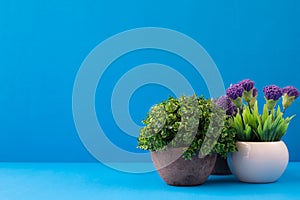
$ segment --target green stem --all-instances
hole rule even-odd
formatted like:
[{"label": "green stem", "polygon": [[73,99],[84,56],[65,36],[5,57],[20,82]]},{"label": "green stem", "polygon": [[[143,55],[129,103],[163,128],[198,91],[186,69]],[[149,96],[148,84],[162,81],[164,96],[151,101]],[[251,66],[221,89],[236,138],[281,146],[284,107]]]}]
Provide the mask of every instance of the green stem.
[{"label": "green stem", "polygon": [[238,108],[238,111],[241,117],[242,122],[243,126],[244,131],[245,129],[245,125],[244,120],[242,115],[242,111],[241,108]]},{"label": "green stem", "polygon": [[250,102],[247,102],[251,115],[252,113],[252,109],[250,105]]}]

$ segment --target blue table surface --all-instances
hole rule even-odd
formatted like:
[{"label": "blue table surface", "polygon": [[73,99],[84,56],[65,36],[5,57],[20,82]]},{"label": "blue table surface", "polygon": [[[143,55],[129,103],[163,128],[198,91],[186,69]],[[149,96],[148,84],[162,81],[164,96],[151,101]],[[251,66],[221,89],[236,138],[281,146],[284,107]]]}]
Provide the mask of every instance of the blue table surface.
[{"label": "blue table surface", "polygon": [[141,174],[131,174],[117,171],[109,168],[99,163],[0,163],[0,200],[32,200],[37,199],[41,200],[48,199],[56,199],[71,200],[82,199],[86,200],[103,199],[195,199],[203,198],[214,199],[300,199],[300,163],[293,162],[289,164],[287,169],[281,178],[277,182],[270,184],[249,184],[239,182],[233,175],[227,176],[210,176],[206,183],[200,186],[188,187],[179,187],[169,186],[163,182],[156,172]]}]

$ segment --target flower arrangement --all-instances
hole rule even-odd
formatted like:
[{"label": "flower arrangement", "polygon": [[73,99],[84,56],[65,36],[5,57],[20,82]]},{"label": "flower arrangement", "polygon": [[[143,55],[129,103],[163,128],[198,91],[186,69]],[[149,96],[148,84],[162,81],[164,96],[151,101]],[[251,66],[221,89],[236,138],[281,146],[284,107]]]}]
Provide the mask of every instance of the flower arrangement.
[{"label": "flower arrangement", "polygon": [[189,161],[194,155],[198,154],[204,157],[206,155],[212,152],[216,153],[226,158],[228,153],[236,151],[235,130],[231,125],[223,111],[210,99],[206,99],[202,96],[197,98],[196,95],[189,97],[183,95],[179,98],[168,97],[169,99],[153,106],[143,122],[146,125],[140,130],[140,134],[138,138],[138,148],[145,150],[156,151],[167,150],[167,148],[178,147],[184,147],[183,157]]},{"label": "flower arrangement", "polygon": [[[275,141],[280,141],[282,137],[286,132],[290,122],[295,115],[286,118],[283,116],[286,110],[299,96],[299,92],[295,87],[291,86],[284,87],[283,89],[275,85],[271,85],[264,87],[263,91],[266,102],[264,105],[262,114],[259,115],[257,98],[258,92],[254,86],[255,84],[251,79],[245,79],[236,84],[231,85],[226,91],[226,95],[219,98],[217,103],[222,109],[226,110],[226,114],[230,116],[233,121],[233,125],[237,132],[237,140],[242,141],[258,141],[262,142]],[[280,105],[276,106],[276,105],[282,96],[282,109]]]}]

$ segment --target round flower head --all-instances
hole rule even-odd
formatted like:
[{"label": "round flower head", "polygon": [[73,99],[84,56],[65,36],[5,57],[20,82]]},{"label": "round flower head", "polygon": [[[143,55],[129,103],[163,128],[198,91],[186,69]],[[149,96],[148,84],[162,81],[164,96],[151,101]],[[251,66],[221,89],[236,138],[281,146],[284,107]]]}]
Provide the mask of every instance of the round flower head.
[{"label": "round flower head", "polygon": [[251,96],[249,104],[252,109],[255,105],[258,95],[258,90],[254,87],[251,92]]},{"label": "round flower head", "polygon": [[237,108],[241,109],[242,107],[242,98],[244,90],[244,88],[239,84],[233,84],[235,85],[231,85],[226,91],[226,94],[234,104]]},{"label": "round flower head", "polygon": [[269,85],[271,86],[267,86],[263,89],[264,95],[265,93],[265,98],[268,100],[272,100],[276,101],[282,96],[282,92],[281,88],[277,87],[279,86],[273,85]]},{"label": "round flower head", "polygon": [[230,110],[230,112],[229,110],[227,115],[229,115],[236,116],[236,115],[238,112],[237,108],[233,103],[233,105]]},{"label": "round flower head", "polygon": [[233,84],[235,85],[231,85],[226,91],[226,95],[231,99],[234,100],[240,97],[242,97],[244,89],[240,84]]},{"label": "round flower head", "polygon": [[297,99],[300,94],[299,92],[295,87],[291,86],[287,86],[282,89],[282,94],[284,95],[286,94],[291,97],[292,96],[294,96],[296,100],[296,97]]},{"label": "round flower head", "polygon": [[243,86],[244,91],[243,92],[243,97],[245,101],[246,101],[249,105],[252,100],[253,98],[253,93],[254,83],[255,85],[254,81],[253,81],[249,79],[245,79],[241,81],[238,83],[242,88]]},{"label": "round flower head", "polygon": [[282,89],[275,85],[269,85],[271,86],[266,86],[263,90],[263,91],[265,95],[266,103],[266,105],[268,109],[269,110],[275,109],[274,108],[277,102],[282,95]]},{"label": "round flower head", "polygon": [[299,94],[299,92],[295,87],[291,86],[288,86],[282,89],[283,96],[283,99],[282,104],[285,109],[286,109],[293,103],[296,98],[298,98]]},{"label": "round flower head", "polygon": [[230,99],[226,96],[222,96],[217,100],[216,104],[223,110],[226,111],[226,115],[236,115],[237,111],[237,109]]},{"label": "round flower head", "polygon": [[254,82],[253,81],[249,79],[245,79],[245,80],[240,81],[238,84],[242,86],[244,89],[244,90],[248,92],[252,89],[253,89],[254,85]]},{"label": "round flower head", "polygon": [[252,95],[254,97],[256,97],[258,94],[258,90],[255,88],[253,88]]}]

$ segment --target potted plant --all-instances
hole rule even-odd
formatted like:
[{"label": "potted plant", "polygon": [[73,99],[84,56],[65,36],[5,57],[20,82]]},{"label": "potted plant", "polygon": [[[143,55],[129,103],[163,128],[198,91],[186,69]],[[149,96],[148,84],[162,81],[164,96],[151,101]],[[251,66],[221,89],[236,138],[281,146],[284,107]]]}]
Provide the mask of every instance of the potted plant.
[{"label": "potted plant", "polygon": [[[237,109],[237,115],[232,115],[233,125],[237,132],[236,136],[238,141],[237,144],[238,151],[231,154],[229,164],[230,164],[232,173],[242,182],[259,183],[267,183],[277,181],[285,170],[288,164],[289,156],[288,150],[285,144],[281,139],[286,132],[290,122],[294,116],[288,117],[283,117],[286,110],[294,101],[299,96],[299,92],[294,86],[288,86],[282,89],[275,85],[266,86],[263,90],[265,99],[266,101],[263,108],[262,114],[259,113],[257,99],[257,91],[252,80],[247,79],[229,87],[226,92],[227,97],[231,100]],[[282,109],[280,105],[276,106],[277,103],[282,96]]]},{"label": "potted plant", "polygon": [[145,150],[150,150],[152,159],[157,170],[160,175],[165,182],[170,185],[186,186],[191,185],[199,185],[205,182],[210,174],[215,164],[217,153],[225,157],[228,153],[236,150],[234,138],[235,130],[226,128],[227,124],[225,118],[224,112],[215,105],[210,99],[206,99],[195,95],[188,97],[183,95],[179,99],[171,97],[167,100],[153,106],[143,122],[146,125],[140,130],[140,134],[138,140],[138,147]]}]

